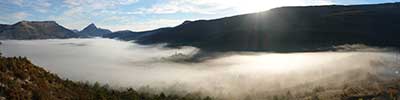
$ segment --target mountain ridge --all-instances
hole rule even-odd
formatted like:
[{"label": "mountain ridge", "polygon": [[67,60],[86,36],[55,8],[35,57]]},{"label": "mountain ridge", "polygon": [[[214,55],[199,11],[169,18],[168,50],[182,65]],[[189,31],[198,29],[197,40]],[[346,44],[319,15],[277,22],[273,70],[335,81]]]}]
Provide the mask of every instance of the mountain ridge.
[{"label": "mountain ridge", "polygon": [[21,21],[11,25],[6,25],[4,24],[0,26],[0,39],[15,39],[19,40],[24,39],[46,39],[61,38],[59,39],[68,38],[74,38],[79,37],[79,35],[64,27],[60,25],[54,21]]},{"label": "mountain ridge", "polygon": [[104,38],[109,38],[123,40],[128,41],[132,40],[136,40],[144,36],[145,36],[158,33],[158,32],[168,30],[172,28],[170,27],[163,27],[165,28],[154,29],[156,30],[142,31],[136,32],[128,30],[117,31],[112,33],[103,35]]},{"label": "mountain ridge", "polygon": [[80,34],[82,36],[87,36],[92,37],[99,36],[103,36],[103,35],[112,33],[113,32],[107,29],[98,28],[94,23],[92,23],[90,24],[82,30],[77,33]]},{"label": "mountain ridge", "polygon": [[200,20],[186,23],[175,27],[168,31],[159,32],[159,33],[142,37],[137,40],[137,43],[145,44],[168,43],[170,47],[181,46],[194,46],[204,50],[215,51],[270,51],[285,52],[308,51],[324,50],[333,46],[347,44],[363,44],[377,46],[391,46],[400,47],[399,42],[395,37],[400,36],[398,27],[396,23],[400,23],[400,11],[395,9],[400,9],[400,3],[386,3],[384,4],[352,5],[309,6],[295,7],[282,7],[269,10],[264,12],[247,14],[209,20]]}]

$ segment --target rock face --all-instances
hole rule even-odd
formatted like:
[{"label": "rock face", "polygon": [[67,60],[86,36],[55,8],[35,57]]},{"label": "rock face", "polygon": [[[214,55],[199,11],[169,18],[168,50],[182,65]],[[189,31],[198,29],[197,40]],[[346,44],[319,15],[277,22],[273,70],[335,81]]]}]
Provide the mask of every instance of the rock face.
[{"label": "rock face", "polygon": [[388,3],[386,4],[364,5],[342,6],[338,5],[326,6],[294,7],[285,7],[273,9],[265,12],[242,15],[210,20],[186,21],[185,23],[173,28],[144,36],[137,39],[137,43],[145,44],[164,43],[168,43],[172,46],[181,46],[186,45],[198,47],[204,50],[219,51],[271,51],[284,52],[307,51],[321,50],[335,45],[350,44],[355,44],[357,43],[376,46],[389,46],[400,47],[400,40],[398,39],[400,30],[400,3]]},{"label": "rock face", "polygon": [[99,28],[94,24],[93,23],[91,24],[86,27],[81,31],[77,34],[80,34],[82,36],[94,37],[99,36],[103,36],[104,34],[108,34],[112,33],[110,30]]},{"label": "rock face", "polygon": [[12,25],[3,25],[5,24],[0,25],[0,39],[19,39],[17,40],[24,39],[45,39],[64,38],[72,38],[79,37],[79,35],[73,32],[58,24],[54,21],[22,21]]}]

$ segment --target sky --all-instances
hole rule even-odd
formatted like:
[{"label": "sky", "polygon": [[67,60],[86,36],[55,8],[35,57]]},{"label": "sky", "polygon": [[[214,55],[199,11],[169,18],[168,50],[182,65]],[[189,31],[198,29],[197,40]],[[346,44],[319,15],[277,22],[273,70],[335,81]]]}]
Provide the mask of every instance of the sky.
[{"label": "sky", "polygon": [[0,0],[0,24],[12,24],[22,20],[33,21],[45,21],[50,20],[55,21],[67,28],[80,30],[92,23],[96,24],[99,27],[109,29],[113,31],[126,30],[139,31],[150,30],[165,27],[172,27],[180,24],[186,20],[212,19],[236,15],[250,13],[265,11],[273,8],[285,6],[296,6],[319,5],[329,5],[336,4],[340,5],[361,4],[368,4],[394,2],[400,2],[400,0],[278,0],[199,0]]}]

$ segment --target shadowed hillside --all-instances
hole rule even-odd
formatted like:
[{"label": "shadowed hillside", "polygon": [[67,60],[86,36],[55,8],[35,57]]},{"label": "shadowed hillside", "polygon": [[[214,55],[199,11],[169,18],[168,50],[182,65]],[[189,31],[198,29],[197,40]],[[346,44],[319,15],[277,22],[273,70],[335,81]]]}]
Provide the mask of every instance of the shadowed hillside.
[{"label": "shadowed hillside", "polygon": [[148,36],[149,35],[156,34],[160,32],[167,31],[168,31],[172,28],[166,27],[168,28],[162,28],[154,30],[139,32],[135,32],[127,30],[123,31],[119,31],[108,34],[103,35],[103,37],[108,38],[124,40],[128,41],[131,40],[136,40],[142,37]]},{"label": "shadowed hillside", "polygon": [[257,13],[242,15],[211,20],[188,21],[180,25],[169,30],[162,31],[139,38],[137,42],[143,44],[166,43],[170,43],[170,46],[182,46],[186,45],[199,47],[204,50],[229,51],[275,51],[280,52],[303,51],[308,51],[325,50],[335,45],[352,44],[356,43],[376,46],[390,46],[399,47],[400,45],[398,38],[400,30],[399,26],[400,20],[400,3],[389,3],[387,4],[363,5],[342,6],[338,5],[326,6],[290,7],[276,8],[268,11]]}]

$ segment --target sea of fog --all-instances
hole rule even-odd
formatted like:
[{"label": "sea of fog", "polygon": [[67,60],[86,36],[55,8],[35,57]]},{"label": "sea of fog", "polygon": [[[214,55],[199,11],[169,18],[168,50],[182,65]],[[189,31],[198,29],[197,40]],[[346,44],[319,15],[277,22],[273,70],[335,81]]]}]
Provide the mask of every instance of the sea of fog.
[{"label": "sea of fog", "polygon": [[[132,87],[144,91],[161,91],[169,93],[192,92],[196,92],[217,97],[226,98],[243,98],[250,95],[255,95],[269,93],[277,93],[280,91],[298,91],[310,89],[317,87],[334,87],[349,83],[367,79],[372,76],[382,79],[389,79],[398,77],[400,69],[399,64],[400,58],[397,52],[365,47],[366,51],[354,51],[328,52],[292,53],[228,52],[222,56],[200,62],[191,62],[179,61],[197,53],[199,50],[193,47],[186,47],[173,49],[169,48],[162,48],[162,45],[140,45],[130,42],[109,39],[97,38],[91,39],[61,39],[39,40],[9,40],[1,41],[0,51],[5,56],[26,56],[35,64],[40,66],[64,78],[80,81],[98,82],[119,87]],[[146,89],[142,87],[152,87]]]}]

